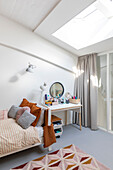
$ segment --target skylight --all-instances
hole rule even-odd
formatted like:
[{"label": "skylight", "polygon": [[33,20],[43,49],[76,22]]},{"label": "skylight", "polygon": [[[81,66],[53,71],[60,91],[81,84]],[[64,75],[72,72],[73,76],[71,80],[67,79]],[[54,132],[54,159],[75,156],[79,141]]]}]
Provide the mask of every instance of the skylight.
[{"label": "skylight", "polygon": [[54,33],[52,35],[57,38],[75,48],[78,50],[85,47],[89,46],[102,41],[109,38],[113,37],[113,1],[109,0],[98,0],[92,4],[87,8],[80,13],[59,29]]}]

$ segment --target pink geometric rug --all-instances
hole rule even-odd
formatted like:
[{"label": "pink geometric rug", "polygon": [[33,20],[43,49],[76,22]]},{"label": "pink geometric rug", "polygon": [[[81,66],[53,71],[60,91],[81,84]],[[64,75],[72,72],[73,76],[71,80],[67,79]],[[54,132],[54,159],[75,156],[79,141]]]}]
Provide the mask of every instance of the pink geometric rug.
[{"label": "pink geometric rug", "polygon": [[106,167],[95,159],[94,157],[90,155],[85,153],[78,148],[73,144],[69,146],[68,146],[54,152],[50,153],[46,155],[31,161],[17,167],[10,169],[13,170],[17,170],[15,169],[24,170],[110,170],[110,169]]}]

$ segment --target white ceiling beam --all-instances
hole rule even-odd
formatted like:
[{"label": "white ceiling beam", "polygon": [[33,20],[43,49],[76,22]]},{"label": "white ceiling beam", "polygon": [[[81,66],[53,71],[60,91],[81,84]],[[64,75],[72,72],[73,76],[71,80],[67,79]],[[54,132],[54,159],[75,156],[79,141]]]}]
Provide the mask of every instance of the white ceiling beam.
[{"label": "white ceiling beam", "polygon": [[37,28],[46,18],[55,8],[59,3],[61,0],[60,0],[57,2],[56,3],[53,7],[52,9],[51,7],[51,9],[42,19],[36,26],[32,31],[33,33]]}]

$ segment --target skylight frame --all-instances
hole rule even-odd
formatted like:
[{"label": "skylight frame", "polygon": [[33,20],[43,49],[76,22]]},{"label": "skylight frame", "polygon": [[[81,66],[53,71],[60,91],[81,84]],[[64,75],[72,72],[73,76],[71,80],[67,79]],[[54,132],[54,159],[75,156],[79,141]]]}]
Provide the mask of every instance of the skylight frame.
[{"label": "skylight frame", "polygon": [[[100,42],[109,38],[113,37],[113,18],[111,15],[111,13],[108,15],[105,10],[103,15],[103,12],[98,9],[98,5],[100,7],[98,4],[105,1],[111,1],[109,0],[98,0],[89,6],[84,10],[76,16],[63,26],[54,33],[52,34],[53,36],[78,50],[94,44]],[[88,28],[91,27],[92,31]],[[111,2],[112,4],[113,6],[113,2]],[[84,30],[85,29],[87,30]]]}]

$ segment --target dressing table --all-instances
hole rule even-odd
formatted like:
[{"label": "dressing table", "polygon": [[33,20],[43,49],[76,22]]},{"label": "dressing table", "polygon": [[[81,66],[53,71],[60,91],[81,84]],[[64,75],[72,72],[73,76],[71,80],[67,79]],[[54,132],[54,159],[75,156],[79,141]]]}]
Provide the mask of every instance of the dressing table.
[{"label": "dressing table", "polygon": [[[67,116],[69,112],[67,111],[74,111],[78,113],[79,115],[79,119],[80,131],[81,129],[81,109],[82,105],[79,103],[80,104],[67,103],[69,104],[63,103],[60,104],[49,106],[46,107],[49,109],[49,113],[48,120],[50,124],[51,122],[51,114],[57,112],[61,112],[59,113],[64,114],[63,110],[64,112],[65,110],[65,125],[67,125]],[[64,93],[64,88],[63,84],[59,82],[56,82],[52,84],[49,91],[50,92],[50,96],[54,98],[55,99],[60,100],[61,96],[62,97]],[[71,95],[67,97],[66,93],[65,96],[68,101],[69,97],[71,98]],[[70,93],[67,92],[68,96]]]},{"label": "dressing table", "polygon": [[65,111],[65,125],[67,125],[67,116],[68,112],[67,111],[72,111],[78,112],[79,114],[79,119],[80,131],[82,129],[81,126],[81,109],[82,105],[80,104],[74,104],[71,103],[67,104],[61,104],[50,106],[47,107],[51,110],[51,114],[57,112],[61,112],[62,115],[62,111]]}]

